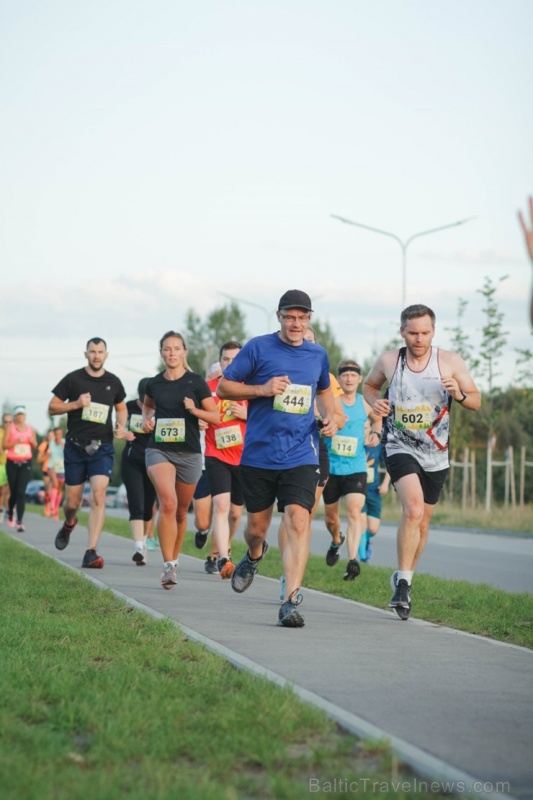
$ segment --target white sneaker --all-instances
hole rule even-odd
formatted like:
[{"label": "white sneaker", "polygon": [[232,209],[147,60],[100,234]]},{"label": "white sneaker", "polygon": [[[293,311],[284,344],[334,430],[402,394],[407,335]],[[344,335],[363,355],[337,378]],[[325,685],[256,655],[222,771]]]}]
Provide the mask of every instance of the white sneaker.
[{"label": "white sneaker", "polygon": [[166,562],[163,571],[161,575],[161,584],[163,588],[169,590],[177,584],[177,565],[175,565],[170,562]]}]

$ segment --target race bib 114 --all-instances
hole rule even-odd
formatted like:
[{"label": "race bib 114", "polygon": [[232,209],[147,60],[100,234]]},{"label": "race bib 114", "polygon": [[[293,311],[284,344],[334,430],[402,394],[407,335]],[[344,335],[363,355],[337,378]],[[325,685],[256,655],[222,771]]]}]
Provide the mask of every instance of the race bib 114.
[{"label": "race bib 114", "polygon": [[338,456],[351,457],[355,457],[357,451],[358,441],[357,437],[351,437],[339,435],[332,436],[331,445],[331,452]]}]

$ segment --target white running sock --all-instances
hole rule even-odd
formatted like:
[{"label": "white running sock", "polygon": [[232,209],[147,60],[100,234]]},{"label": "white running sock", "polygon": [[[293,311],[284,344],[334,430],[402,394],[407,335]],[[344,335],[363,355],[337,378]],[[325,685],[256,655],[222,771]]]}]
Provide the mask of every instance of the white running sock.
[{"label": "white running sock", "polygon": [[398,570],[397,575],[397,579],[398,583],[401,580],[406,580],[409,585],[411,585],[413,575],[413,571],[402,571]]}]

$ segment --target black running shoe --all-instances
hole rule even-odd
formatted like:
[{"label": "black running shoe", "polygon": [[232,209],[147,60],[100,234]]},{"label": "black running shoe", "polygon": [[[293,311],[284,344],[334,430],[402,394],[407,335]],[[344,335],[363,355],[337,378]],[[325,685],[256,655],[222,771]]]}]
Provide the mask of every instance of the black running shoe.
[{"label": "black running shoe", "polygon": [[401,579],[396,581],[396,587],[393,595],[388,606],[392,608],[401,607],[405,609],[410,609],[411,605],[410,591],[411,587],[405,579]]},{"label": "black running shoe", "polygon": [[218,574],[217,557],[207,557],[207,558],[204,564],[204,569],[207,574]]},{"label": "black running shoe", "polygon": [[241,593],[248,589],[252,582],[258,569],[259,563],[266,554],[268,550],[268,544],[265,540],[262,545],[263,551],[261,556],[257,560],[252,560],[249,555],[249,550],[236,566],[231,577],[231,582],[232,588],[236,593]]},{"label": "black running shoe", "polygon": [[139,566],[143,566],[147,563],[143,552],[137,551],[133,555],[132,559],[138,567]]},{"label": "black running shoe", "polygon": [[327,565],[331,567],[336,565],[339,560],[340,556],[340,549],[344,543],[345,539],[345,535],[342,533],[340,533],[340,542],[336,544],[332,542],[326,554],[326,561]]},{"label": "black running shoe", "polygon": [[198,549],[202,549],[205,547],[209,533],[209,529],[205,531],[196,531],[194,539],[196,548]]},{"label": "black running shoe", "polygon": [[360,564],[356,559],[352,559],[347,562],[346,571],[342,579],[346,581],[351,581],[355,579],[360,573]]},{"label": "black running shoe", "polygon": [[[411,612],[411,606],[410,602],[408,608],[401,606],[394,606],[393,609],[399,618],[406,621],[409,617]],[[390,579],[390,583],[393,595],[397,592],[398,576],[398,570],[392,573]],[[410,593],[410,586],[409,588],[409,595]]]},{"label": "black running shoe", "polygon": [[304,627],[305,623],[303,616],[298,612],[297,607],[302,601],[303,597],[297,588],[290,596],[287,601],[282,604],[279,610],[278,617],[278,625],[283,627],[298,628]]},{"label": "black running shoe", "polygon": [[103,568],[104,564],[103,558],[99,556],[94,549],[88,549],[85,553],[82,564],[82,568],[93,568],[98,569]]},{"label": "black running shoe", "polygon": [[410,617],[411,609],[411,605],[408,606],[410,607],[396,606],[393,609],[399,618],[404,621]]},{"label": "black running shoe", "polygon": [[62,527],[58,533],[55,538],[55,545],[56,549],[61,550],[65,549],[69,545],[70,536],[78,521],[76,516],[73,521],[70,525],[65,521]]}]

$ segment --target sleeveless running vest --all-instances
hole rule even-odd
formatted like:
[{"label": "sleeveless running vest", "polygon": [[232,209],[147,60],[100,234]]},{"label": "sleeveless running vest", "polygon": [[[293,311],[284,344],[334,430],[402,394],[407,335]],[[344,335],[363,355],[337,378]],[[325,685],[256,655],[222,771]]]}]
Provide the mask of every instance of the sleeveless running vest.
[{"label": "sleeveless running vest", "polygon": [[342,400],[342,405],[344,413],[347,417],[344,427],[332,438],[325,437],[324,440],[327,446],[330,463],[330,473],[334,475],[349,475],[366,471],[366,454],[364,446],[364,430],[368,415],[365,409],[363,398],[361,394],[356,394],[354,404],[348,405]]},{"label": "sleeveless running vest", "polygon": [[396,367],[386,395],[391,405],[390,413],[384,422],[383,446],[387,457],[398,454],[412,454],[424,470],[428,472],[441,470],[449,467],[448,443],[449,439],[449,411],[451,404],[451,396],[442,385],[437,347],[432,347],[429,360],[425,368],[418,372],[411,370],[406,361],[406,348],[402,347],[399,351]]},{"label": "sleeveless running vest", "polygon": [[33,430],[29,425],[25,425],[21,432],[13,423],[11,436],[13,443],[7,451],[7,460],[17,463],[31,461],[32,457],[32,452],[31,439]]}]

